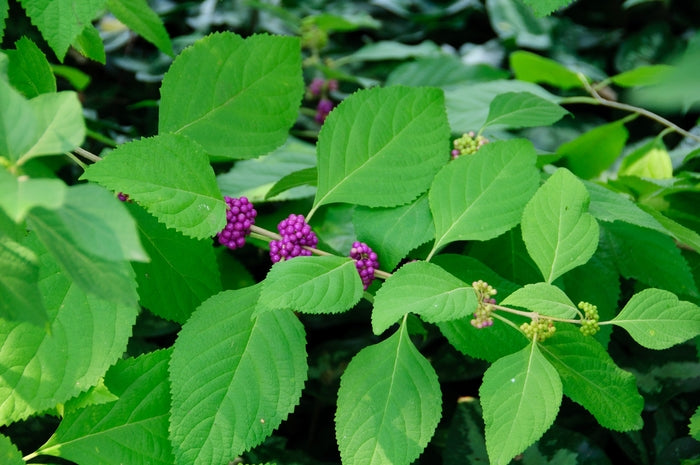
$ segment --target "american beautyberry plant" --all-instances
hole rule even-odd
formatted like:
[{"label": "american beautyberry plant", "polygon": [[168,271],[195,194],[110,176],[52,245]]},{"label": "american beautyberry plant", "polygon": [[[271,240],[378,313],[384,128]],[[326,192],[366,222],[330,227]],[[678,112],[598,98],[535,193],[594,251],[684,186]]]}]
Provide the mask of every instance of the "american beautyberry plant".
[{"label": "american beautyberry plant", "polygon": [[[673,80],[673,67],[598,79],[529,52],[516,51],[508,58],[516,80],[491,72],[472,83],[434,82],[433,66],[446,58],[442,53],[394,70],[389,82],[401,82],[409,69],[417,82],[356,88],[332,109],[326,103],[309,154],[291,134],[307,91],[321,103],[338,85],[327,79],[304,84],[304,70],[344,77],[343,61],[320,61],[330,30],[353,26],[321,14],[299,22],[297,36],[219,32],[203,37],[177,55],[162,79],[156,134],[122,143],[98,156],[81,148],[87,131],[78,94],[58,90],[46,55],[27,38],[3,55],[0,83],[0,292],[0,422],[10,433],[0,436],[0,457],[11,465],[56,457],[76,463],[214,465],[252,461],[312,389],[308,333],[316,322],[341,316],[361,318],[368,336],[340,365],[333,419],[336,454],[343,465],[411,465],[436,441],[469,448],[462,459],[504,465],[540,452],[541,439],[554,428],[565,395],[602,427],[621,433],[643,429],[645,404],[635,372],[621,367],[609,346],[612,326],[633,345],[656,351],[685,346],[700,334],[697,280],[699,237],[678,212],[666,208],[675,193],[696,192],[695,175],[681,164],[668,170],[670,156],[658,138],[634,150],[617,166],[616,139],[632,116],[604,125],[548,150],[539,148],[519,130],[551,126],[569,116],[575,105],[596,105],[647,118],[686,138],[698,138],[649,110],[607,98],[603,89],[612,84],[631,89]],[[22,2],[60,60],[71,43],[95,42],[94,30],[78,28],[92,19],[98,7],[75,1],[70,37],[58,34],[32,2]],[[440,356],[430,352],[433,345],[449,347],[461,368],[480,358],[477,386],[465,387],[452,399]],[[175,338],[157,349],[132,346],[139,319],[152,313],[172,325]],[[58,425],[44,443],[20,453],[14,427],[30,417],[55,416]],[[134,12],[154,17],[140,2],[109,2],[110,8],[164,48],[163,29],[135,20]],[[42,159],[64,153],[82,172],[74,184],[63,182]],[[455,428],[433,438],[450,411],[457,420],[466,398],[474,406]],[[251,187],[250,172],[267,170],[287,166],[276,178]],[[265,270],[257,279],[245,271],[244,256],[253,256]],[[542,14],[569,2],[527,2]],[[462,106],[464,95],[490,97],[478,105]],[[689,423],[697,426],[699,414],[684,413]],[[696,49],[690,48],[686,60],[695,63]],[[363,56],[382,55],[377,45]],[[448,56],[446,66],[463,66]]]}]

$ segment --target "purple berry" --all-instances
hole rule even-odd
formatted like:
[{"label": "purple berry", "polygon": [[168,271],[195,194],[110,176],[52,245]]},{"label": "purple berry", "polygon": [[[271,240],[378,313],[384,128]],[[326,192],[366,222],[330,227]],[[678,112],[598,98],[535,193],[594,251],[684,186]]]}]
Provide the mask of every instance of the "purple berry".
[{"label": "purple berry", "polygon": [[322,78],[314,78],[310,84],[309,83],[308,89],[311,95],[314,96],[319,96],[321,93],[323,89],[325,84],[325,80]]},{"label": "purple berry", "polygon": [[127,202],[131,199],[129,199],[129,195],[122,192],[119,192],[117,195],[118,199],[123,202]]},{"label": "purple berry", "polygon": [[334,107],[333,102],[325,98],[319,100],[315,117],[316,122],[323,123],[328,115]]},{"label": "purple berry", "polygon": [[253,206],[246,197],[234,198],[226,196],[224,197],[227,207],[226,218],[227,216],[227,223],[223,230],[216,235],[219,243],[231,249],[241,248],[245,243],[246,236],[250,234],[250,227],[254,224],[257,213]]},{"label": "purple berry", "polygon": [[308,256],[312,255],[311,251],[305,249],[302,247],[315,247],[318,243],[318,238],[309,225],[307,224],[303,215],[291,214],[279,223],[277,227],[282,239],[271,241],[270,246],[270,257],[273,263],[293,258],[299,256]]},{"label": "purple berry", "polygon": [[350,251],[350,258],[355,259],[355,265],[360,276],[365,290],[369,287],[374,279],[375,270],[379,269],[379,264],[377,254],[366,244],[355,240]]}]

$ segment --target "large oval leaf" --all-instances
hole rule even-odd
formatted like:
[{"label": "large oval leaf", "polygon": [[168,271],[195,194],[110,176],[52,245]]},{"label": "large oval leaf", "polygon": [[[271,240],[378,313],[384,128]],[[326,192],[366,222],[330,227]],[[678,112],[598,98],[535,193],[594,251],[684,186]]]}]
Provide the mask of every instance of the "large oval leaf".
[{"label": "large oval leaf", "polygon": [[486,240],[498,236],[519,223],[525,205],[537,188],[539,177],[535,167],[536,153],[531,143],[523,138],[505,141],[494,142],[484,146],[474,155],[461,157],[451,162],[436,175],[429,194],[430,206],[436,227],[436,239],[433,251],[450,242],[458,240]]},{"label": "large oval leaf", "polygon": [[166,134],[130,142],[119,147],[98,163],[91,165],[81,177],[95,182],[115,191],[127,193],[132,199],[143,206],[167,226],[176,229],[189,236],[200,238],[212,236],[223,229],[226,223],[225,204],[216,182],[214,172],[202,147],[183,135]]},{"label": "large oval leaf", "polygon": [[159,120],[159,133],[173,132],[186,135],[200,144],[210,156],[231,159],[251,158],[267,153],[284,143],[289,129],[296,120],[304,88],[301,71],[301,58],[299,38],[257,35],[244,39],[232,33],[215,33],[197,42],[177,57],[163,79]]},{"label": "large oval leaf", "polygon": [[537,265],[546,281],[550,283],[559,276],[574,268],[587,262],[596,250],[598,244],[599,230],[597,222],[588,211],[589,195],[583,183],[568,170],[560,168],[541,186],[525,208],[522,221],[522,233],[528,252]]},{"label": "large oval leaf", "polygon": [[553,285],[546,283],[528,284],[522,288],[517,290],[504,299],[501,303],[503,305],[510,305],[523,307],[531,311],[547,316],[563,318],[574,318],[578,313],[576,306],[561,289]]},{"label": "large oval leaf", "polygon": [[419,456],[432,436],[441,416],[441,394],[436,373],[428,362],[418,351],[410,340],[405,323],[399,330],[388,339],[378,344],[364,348],[353,358],[343,374],[338,395],[338,409],[336,413],[336,435],[343,465],[408,465]]},{"label": "large oval leaf", "polygon": [[399,86],[386,88],[374,88],[355,93],[342,102],[328,117],[319,135],[317,148],[318,162],[318,181],[314,210],[321,205],[334,202],[344,202],[373,207],[390,207],[404,204],[414,199],[427,190],[435,174],[449,158],[449,130],[442,91],[435,88],[413,88]]},{"label": "large oval leaf", "polygon": [[266,311],[253,319],[253,315],[260,291],[260,285],[233,291],[225,291],[210,298],[201,305],[183,327],[175,344],[170,366],[172,405],[170,421],[170,438],[173,445],[177,465],[226,465],[237,455],[261,443],[287,417],[299,400],[307,371],[304,330],[296,316],[289,310]]}]

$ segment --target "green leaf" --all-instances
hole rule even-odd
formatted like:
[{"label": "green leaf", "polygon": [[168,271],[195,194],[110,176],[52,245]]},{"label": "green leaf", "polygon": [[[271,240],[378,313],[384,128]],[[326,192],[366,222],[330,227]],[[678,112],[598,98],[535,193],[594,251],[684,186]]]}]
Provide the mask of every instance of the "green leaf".
[{"label": "green leaf", "polygon": [[690,420],[689,429],[690,436],[699,441],[700,441],[700,407],[698,407],[695,412],[692,416]]},{"label": "green leaf", "polygon": [[29,249],[5,237],[0,237],[0,267],[4,271],[0,276],[0,294],[2,298],[0,302],[0,317],[6,320],[27,321],[41,327],[47,323],[48,318],[38,285],[39,265],[37,256]]},{"label": "green leaf", "polygon": [[535,83],[541,83],[551,85],[563,89],[582,88],[583,84],[576,73],[555,61],[534,53],[522,50],[514,51],[510,56],[510,67],[518,80]]},{"label": "green leaf", "polygon": [[387,77],[386,86],[398,85],[417,86],[429,86],[446,88],[453,85],[500,79],[506,79],[510,76],[507,71],[484,65],[471,66],[464,63],[458,57],[450,55],[442,55],[422,58],[404,63],[396,67]]},{"label": "green leaf", "polygon": [[299,399],[307,373],[304,330],[296,316],[288,309],[262,313],[252,319],[260,291],[260,285],[217,294],[203,303],[182,328],[175,343],[170,365],[172,404],[170,420],[170,437],[178,465],[227,465],[232,458],[259,444],[272,433],[294,408]]},{"label": "green leaf", "polygon": [[357,92],[346,99],[329,115],[320,132],[317,146],[318,162],[318,184],[314,205],[314,210],[321,205],[336,202],[344,202],[373,207],[392,207],[410,202],[427,190],[436,172],[445,164],[449,150],[449,129],[444,108],[444,98],[441,90],[433,88],[412,88],[399,86],[388,88],[378,87]]},{"label": "green leaf", "polygon": [[48,209],[56,209],[63,205],[67,189],[65,183],[56,179],[35,179],[24,176],[16,177],[0,167],[0,206],[12,220],[18,223],[24,220],[27,213],[35,207],[42,207]]},{"label": "green leaf", "polygon": [[127,261],[118,261],[108,260],[87,252],[83,248],[84,244],[77,244],[76,240],[54,212],[42,209],[35,209],[27,218],[27,225],[60,264],[64,272],[80,287],[85,291],[107,300],[120,302],[126,305],[131,305],[137,301],[136,286],[133,271]]},{"label": "green leaf", "polygon": [[669,74],[673,70],[673,66],[659,64],[654,65],[640,66],[636,68],[620,73],[609,78],[613,83],[623,87],[633,87],[660,84]]},{"label": "green leaf", "polygon": [[27,98],[32,98],[44,93],[56,92],[56,80],[48,61],[44,54],[31,39],[22,36],[15,44],[15,50],[5,50],[4,53],[9,57],[8,72],[9,82]]},{"label": "green leaf", "polygon": [[[316,166],[300,170],[289,174],[279,179],[269,190],[265,195],[264,200],[286,200],[301,197],[313,196],[316,190],[312,188],[316,185],[318,176]],[[288,191],[295,190],[293,194]],[[308,196],[305,192],[309,192]]]},{"label": "green leaf", "polygon": [[432,436],[441,416],[441,394],[437,376],[430,364],[418,351],[410,340],[405,323],[389,338],[377,344],[364,348],[352,359],[342,375],[338,395],[338,408],[336,414],[336,436],[343,465],[379,465],[383,464],[408,465],[418,457]]},{"label": "green leaf", "polygon": [[141,245],[134,221],[122,203],[112,193],[94,184],[79,184],[66,189],[65,204],[52,210],[40,209],[31,211],[32,222],[39,220],[44,228],[50,229],[87,255],[91,255],[109,261],[148,261],[148,256]]},{"label": "green leaf", "polygon": [[645,150],[636,151],[623,159],[618,172],[618,176],[635,176],[643,178],[658,179],[669,179],[673,177],[673,168],[670,156],[662,142],[649,147],[645,146]]},{"label": "green leaf", "polygon": [[312,257],[297,257],[274,264],[263,282],[258,314],[262,311],[285,309],[309,313],[336,313],[346,311],[357,303],[362,295],[362,284],[353,260],[347,257],[329,256]]},{"label": "green leaf", "polygon": [[89,166],[81,178],[96,182],[112,190],[127,193],[130,198],[143,206],[167,226],[195,238],[203,238],[215,235],[226,225],[225,203],[216,183],[214,172],[202,147],[183,135],[166,134],[127,143],[112,151],[104,160]]},{"label": "green leaf", "polygon": [[105,465],[173,465],[174,459],[168,437],[169,398],[168,363],[172,350],[168,349],[149,353],[136,358],[120,360],[106,374],[105,383],[111,392],[119,398],[115,402],[93,405],[66,414],[55,433],[37,452],[43,455],[52,455],[79,463],[97,463]]},{"label": "green leaf", "polygon": [[543,354],[556,369],[562,381],[564,394],[587,409],[603,427],[619,431],[625,431],[641,429],[643,422],[641,415],[645,401],[637,391],[636,380],[632,374],[617,367],[606,351],[595,339],[582,335],[579,329],[567,324],[557,325],[555,336],[539,347]]},{"label": "green leaf", "polygon": [[557,150],[557,155],[566,158],[566,165],[573,173],[582,178],[587,179],[595,178],[608,168],[618,159],[624,148],[628,137],[628,132],[624,125],[629,120],[627,118],[596,127],[573,140],[562,144]]},{"label": "green leaf", "polygon": [[9,0],[0,0],[0,40],[2,40],[4,35],[5,23],[9,13]]},{"label": "green leaf", "polygon": [[[23,459],[22,455],[15,445],[11,441],[9,438],[1,434],[0,435],[0,461],[5,465],[25,465],[26,463]],[[4,20],[0,17],[0,23]]]},{"label": "green leaf", "polygon": [[550,284],[559,276],[574,268],[587,262],[596,250],[598,243],[599,230],[597,222],[588,211],[589,195],[583,184],[568,170],[560,168],[541,186],[524,209],[522,223],[522,234],[529,253],[537,265],[546,281]]},{"label": "green leaf", "polygon": [[[290,138],[282,147],[267,155],[255,159],[238,161],[229,172],[217,176],[217,181],[222,193],[231,197],[238,197],[245,196],[252,202],[261,202],[271,197],[270,190],[285,176],[303,169],[313,168],[312,184],[316,183],[316,174],[315,170],[316,162],[315,146],[296,139]],[[286,200],[313,196],[315,192],[314,188],[304,187],[282,195],[273,200]]]},{"label": "green leaf", "polygon": [[651,208],[643,210],[652,217],[662,226],[664,230],[680,243],[685,245],[700,253],[700,234],[689,228],[688,228],[665,216],[657,210]]},{"label": "green leaf", "polygon": [[124,352],[139,310],[136,304],[128,305],[107,301],[86,293],[68,278],[49,254],[30,236],[29,245],[37,252],[40,265],[39,287],[49,318],[50,326],[48,330],[28,323],[0,321],[0,413],[0,424],[6,424],[52,408],[96,384],[110,366],[116,362]]},{"label": "green leaf", "polygon": [[431,41],[425,41],[415,45],[410,45],[395,41],[377,41],[363,46],[353,53],[344,57],[340,61],[343,63],[348,63],[368,61],[399,60],[404,60],[410,58],[438,56],[442,53],[439,46]]},{"label": "green leaf", "polygon": [[436,227],[436,239],[433,252],[445,244],[458,240],[486,240],[497,236],[512,228],[520,222],[523,208],[537,188],[538,176],[535,166],[536,153],[531,143],[523,138],[485,144],[475,155],[461,157],[448,163],[435,177],[429,194],[430,206]]},{"label": "green leaf", "polygon": [[94,405],[100,405],[116,401],[120,398],[108,390],[104,382],[103,378],[98,381],[98,383],[87,390],[72,398],[63,405],[63,412],[60,412],[60,407],[57,409],[63,417],[67,412],[73,412]]},{"label": "green leaf", "polygon": [[32,22],[41,32],[43,37],[55,53],[58,59],[62,62],[70,45],[78,35],[98,14],[104,6],[106,0],[85,0],[78,2],[71,0],[20,0]]},{"label": "green leaf", "polygon": [[501,302],[502,305],[523,307],[530,311],[536,312],[542,315],[568,319],[575,318],[579,313],[575,305],[561,289],[551,284],[545,283],[536,283],[527,285],[511,294]]},{"label": "green leaf", "polygon": [[618,315],[613,319],[612,323],[625,329],[638,344],[651,349],[662,350],[683,342],[700,334],[700,307],[688,301],[680,301],[673,293],[659,289],[645,289],[632,297]]},{"label": "green leaf", "polygon": [[151,259],[149,263],[133,263],[141,305],[147,308],[153,313],[169,320],[184,323],[198,306],[210,296],[222,290],[221,279],[215,258],[214,249],[210,240],[197,240],[184,236],[176,231],[167,228],[142,208],[130,203],[127,208],[136,220],[141,240],[146,252]]},{"label": "green leaf", "polygon": [[161,51],[169,56],[173,56],[173,50],[170,38],[160,18],[149,6],[146,0],[107,0],[107,7],[114,16],[133,31],[137,33],[153,44]]},{"label": "green leaf", "polygon": [[507,92],[497,96],[490,102],[489,113],[483,127],[495,125],[501,125],[510,128],[517,128],[552,125],[570,112],[558,105],[528,92]]},{"label": "green leaf", "polygon": [[612,258],[622,276],[626,278],[634,278],[652,287],[659,287],[678,294],[698,295],[698,290],[687,262],[681,254],[673,239],[667,235],[656,231],[621,222],[613,222],[602,224],[601,245]]},{"label": "green leaf", "polygon": [[412,203],[392,208],[380,208],[356,207],[353,214],[353,223],[358,239],[368,244],[380,259],[380,264],[383,269],[391,270],[414,248],[433,239],[435,235],[435,230],[429,207],[428,196],[424,194]]},{"label": "green leaf", "polygon": [[627,196],[621,193],[612,190],[604,186],[588,181],[583,182],[590,195],[589,211],[596,219],[608,222],[620,221],[631,224],[665,233],[668,231],[654,216],[651,212],[647,212],[643,210]]},{"label": "green leaf", "polygon": [[518,226],[487,242],[472,243],[470,250],[470,256],[485,263],[489,263],[489,267],[495,272],[514,283],[523,284],[541,282],[541,275],[537,266],[529,255],[522,237],[521,228]]},{"label": "green leaf", "polygon": [[210,156],[227,159],[253,158],[266,153],[281,145],[287,138],[289,128],[295,123],[304,88],[301,71],[300,39],[293,37],[255,35],[246,39],[231,33],[215,33],[200,40],[177,56],[163,79],[159,120],[159,133],[172,132],[184,135],[199,143]]},{"label": "green leaf", "polygon": [[491,365],[486,371],[479,391],[485,425],[486,445],[490,461],[495,465],[506,465],[516,456],[541,437],[553,423],[557,415],[562,397],[562,383],[555,369],[542,354],[537,343],[530,343],[527,347],[516,353],[503,357]]},{"label": "green leaf", "polygon": [[517,80],[506,80],[500,79],[486,82],[470,82],[454,85],[445,90],[445,99],[450,127],[454,133],[465,133],[476,130],[484,125],[488,115],[490,104],[495,97],[506,92],[528,92],[557,104],[560,98],[552,94],[535,84]]},{"label": "green leaf", "polygon": [[0,155],[8,158],[12,161],[18,160],[35,142],[40,135],[40,125],[35,114],[33,106],[5,80],[0,79],[0,108],[7,109],[11,108],[14,110],[0,112]]},{"label": "green leaf", "polygon": [[467,463],[488,463],[488,456],[486,451],[481,408],[477,398],[464,396],[457,399],[457,403],[454,414],[450,423],[443,451],[443,465],[463,465]]},{"label": "green leaf", "polygon": [[568,5],[575,0],[524,0],[524,3],[531,7],[537,17],[543,17],[549,15],[556,10],[564,7]]},{"label": "green leaf", "polygon": [[424,321],[435,323],[463,318],[472,314],[476,309],[478,304],[475,292],[472,287],[436,265],[428,262],[418,261],[405,264],[388,278],[376,294],[372,316],[372,327],[375,334],[379,335],[409,312],[419,315]]},{"label": "green leaf", "polygon": [[90,23],[86,25],[79,35],[75,39],[72,45],[80,54],[103,65],[106,63],[106,56],[104,43],[97,28]]},{"label": "green leaf", "polygon": [[543,49],[549,49],[552,44],[552,25],[548,18],[536,18],[530,8],[528,8],[521,0],[486,0],[486,10],[490,24],[501,40],[513,42],[522,48]]},{"label": "green leaf", "polygon": [[37,156],[58,154],[75,149],[83,142],[85,135],[85,126],[80,102],[76,93],[71,91],[65,91],[57,93],[42,94],[30,100],[29,103],[35,114],[39,136],[35,138],[31,147],[24,151],[17,163],[21,164]]}]

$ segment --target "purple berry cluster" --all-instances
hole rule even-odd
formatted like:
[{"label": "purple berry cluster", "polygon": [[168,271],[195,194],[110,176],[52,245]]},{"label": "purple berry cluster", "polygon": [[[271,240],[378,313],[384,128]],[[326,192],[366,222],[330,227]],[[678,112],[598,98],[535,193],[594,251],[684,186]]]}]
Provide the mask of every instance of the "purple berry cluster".
[{"label": "purple berry cluster", "polygon": [[231,249],[241,248],[245,243],[246,236],[250,234],[250,227],[254,224],[257,213],[253,206],[246,197],[234,198],[225,196],[227,223],[224,229],[216,235],[219,243]]},{"label": "purple berry cluster", "polygon": [[312,100],[319,99],[316,106],[315,121],[320,124],[324,122],[327,116],[334,107],[335,106],[334,102],[329,99],[329,92],[335,92],[338,88],[338,81],[334,79],[327,80],[317,77],[312,80],[307,89],[307,99]]},{"label": "purple berry cluster", "polygon": [[355,240],[350,251],[350,257],[355,261],[355,265],[360,276],[365,290],[369,287],[374,279],[375,270],[379,268],[379,264],[377,254],[366,244]]},{"label": "purple berry cluster", "polygon": [[303,246],[314,247],[318,244],[318,238],[309,225],[307,224],[303,215],[291,214],[279,223],[277,227],[282,239],[270,241],[270,257],[273,263],[293,258],[299,256],[311,256],[311,251],[304,249]]}]

